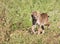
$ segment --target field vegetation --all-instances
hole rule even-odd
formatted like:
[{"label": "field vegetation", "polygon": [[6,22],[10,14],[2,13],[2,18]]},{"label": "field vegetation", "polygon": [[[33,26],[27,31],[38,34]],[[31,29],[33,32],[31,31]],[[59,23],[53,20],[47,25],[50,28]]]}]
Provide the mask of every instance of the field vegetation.
[{"label": "field vegetation", "polygon": [[[57,23],[60,24],[60,23],[57,22],[60,22],[60,0],[0,0],[0,44],[60,44],[60,29],[57,27],[60,26],[60,25],[57,25]],[[48,29],[45,28],[45,33],[43,34],[38,35],[34,34],[32,34],[29,32],[28,31],[32,25],[31,16],[32,11],[40,11],[42,14],[43,12],[48,14],[50,17],[49,18],[50,24],[50,28]]]}]

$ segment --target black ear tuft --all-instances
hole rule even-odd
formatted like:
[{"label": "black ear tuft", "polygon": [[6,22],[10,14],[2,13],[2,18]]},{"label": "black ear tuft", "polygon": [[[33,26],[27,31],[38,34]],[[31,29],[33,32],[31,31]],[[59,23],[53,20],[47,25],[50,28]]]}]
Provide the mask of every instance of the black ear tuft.
[{"label": "black ear tuft", "polygon": [[48,17],[49,17],[49,16],[48,15]]},{"label": "black ear tuft", "polygon": [[31,13],[31,18],[33,16]]}]

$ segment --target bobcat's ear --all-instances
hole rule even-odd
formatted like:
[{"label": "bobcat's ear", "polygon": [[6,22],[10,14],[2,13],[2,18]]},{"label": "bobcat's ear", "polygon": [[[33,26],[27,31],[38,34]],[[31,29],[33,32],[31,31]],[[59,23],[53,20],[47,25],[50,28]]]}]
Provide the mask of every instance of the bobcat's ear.
[{"label": "bobcat's ear", "polygon": [[33,17],[33,11],[31,14],[31,17]]},{"label": "bobcat's ear", "polygon": [[31,16],[32,17],[33,17],[32,13]]},{"label": "bobcat's ear", "polygon": [[49,15],[48,17],[50,17]]}]

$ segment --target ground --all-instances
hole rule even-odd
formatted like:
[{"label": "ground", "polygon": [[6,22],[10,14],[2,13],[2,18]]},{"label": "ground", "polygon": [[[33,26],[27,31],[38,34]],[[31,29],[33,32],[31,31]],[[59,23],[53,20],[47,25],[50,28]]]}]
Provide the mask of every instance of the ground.
[{"label": "ground", "polygon": [[[60,0],[0,0],[0,44],[60,44],[60,28],[57,27],[60,27]],[[40,11],[42,13],[47,13],[49,15],[50,27],[48,30],[45,26],[45,33],[43,34],[38,35],[36,34],[32,34],[29,32],[28,31],[31,26],[32,26],[31,15],[32,11]]]}]

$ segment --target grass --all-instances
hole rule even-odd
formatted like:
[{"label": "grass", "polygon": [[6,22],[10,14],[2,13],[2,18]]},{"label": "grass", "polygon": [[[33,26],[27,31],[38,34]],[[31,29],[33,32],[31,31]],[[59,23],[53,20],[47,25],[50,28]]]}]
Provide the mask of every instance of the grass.
[{"label": "grass", "polygon": [[[60,0],[0,0],[0,44],[60,44],[60,29],[58,28],[57,27],[57,23],[60,22]],[[44,34],[36,35],[33,34],[33,35],[28,32],[27,33],[29,26],[30,28],[32,24],[31,19],[31,12],[34,11],[40,11],[42,14],[42,12],[46,12],[50,17],[49,18],[50,23],[51,21],[50,25],[50,29],[48,31],[45,27],[45,33]],[[9,42],[8,39],[8,38],[10,38]]]}]

